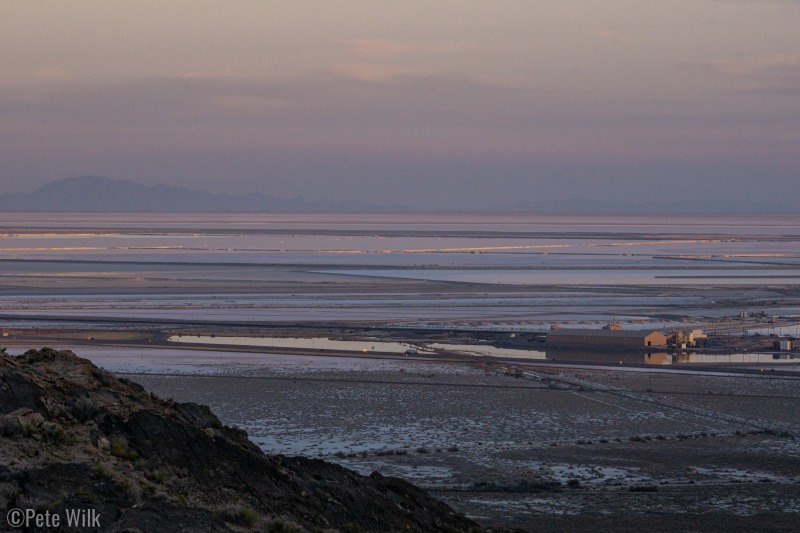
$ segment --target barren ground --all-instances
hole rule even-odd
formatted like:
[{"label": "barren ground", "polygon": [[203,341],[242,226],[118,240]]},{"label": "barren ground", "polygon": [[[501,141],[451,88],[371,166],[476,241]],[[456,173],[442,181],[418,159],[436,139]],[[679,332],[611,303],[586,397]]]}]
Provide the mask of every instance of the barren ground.
[{"label": "barren ground", "polygon": [[485,525],[545,530],[592,525],[592,529],[683,528],[712,529],[726,523],[742,528],[788,530],[800,519],[800,419],[800,380],[788,378],[660,374],[578,369],[537,369],[520,367],[523,375],[506,367],[383,361],[373,370],[316,370],[312,367],[273,371],[268,366],[250,365],[229,376],[134,376],[135,380],[165,396],[208,404],[225,422],[239,425],[266,451],[324,457],[365,473],[375,470],[412,480]]}]

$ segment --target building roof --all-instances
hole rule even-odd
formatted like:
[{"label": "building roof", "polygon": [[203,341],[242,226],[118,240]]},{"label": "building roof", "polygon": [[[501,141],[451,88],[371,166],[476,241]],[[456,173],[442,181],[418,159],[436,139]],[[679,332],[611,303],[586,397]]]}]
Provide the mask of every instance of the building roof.
[{"label": "building roof", "polygon": [[548,332],[547,337],[574,336],[596,337],[617,338],[630,338],[643,339],[655,333],[662,334],[655,330],[613,330],[593,329],[571,328],[559,328]]}]

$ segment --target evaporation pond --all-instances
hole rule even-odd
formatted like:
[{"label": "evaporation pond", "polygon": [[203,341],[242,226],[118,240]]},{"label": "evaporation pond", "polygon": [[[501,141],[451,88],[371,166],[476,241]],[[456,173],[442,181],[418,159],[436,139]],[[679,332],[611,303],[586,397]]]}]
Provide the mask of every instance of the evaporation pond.
[{"label": "evaporation pond", "polygon": [[169,342],[174,342],[198,344],[208,344],[232,346],[250,346],[284,348],[319,350],[332,350],[360,352],[404,353],[411,350],[421,353],[434,354],[435,352],[410,343],[388,342],[382,342],[369,339],[354,341],[338,340],[317,337],[307,338],[279,337],[243,337],[188,335],[176,335],[168,338]]}]

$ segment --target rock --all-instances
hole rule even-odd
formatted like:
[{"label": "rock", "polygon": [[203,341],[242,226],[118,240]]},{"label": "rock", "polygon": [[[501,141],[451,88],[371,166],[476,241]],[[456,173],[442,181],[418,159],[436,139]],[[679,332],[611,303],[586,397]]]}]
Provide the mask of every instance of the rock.
[{"label": "rock", "polygon": [[44,417],[39,413],[31,409],[21,408],[11,413],[12,416],[16,415],[21,426],[27,430],[32,430],[41,426],[44,421]]},{"label": "rock", "polygon": [[28,407],[22,407],[0,417],[0,435],[11,437],[23,434],[29,434],[35,431],[42,425],[45,420],[43,416],[38,412]]}]

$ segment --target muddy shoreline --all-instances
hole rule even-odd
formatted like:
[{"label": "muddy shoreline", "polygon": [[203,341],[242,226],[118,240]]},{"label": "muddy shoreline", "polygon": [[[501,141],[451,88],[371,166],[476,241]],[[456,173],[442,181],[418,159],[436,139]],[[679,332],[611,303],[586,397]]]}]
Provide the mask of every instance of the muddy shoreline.
[{"label": "muddy shoreline", "polygon": [[755,379],[744,376],[645,374],[574,368],[529,368],[500,364],[479,366],[427,361],[374,361],[376,370],[314,370],[301,365],[278,372],[267,365],[251,365],[226,376],[136,375],[128,376],[159,393],[179,399],[210,402],[225,421],[242,426],[259,446],[277,454],[318,456],[367,474],[373,470],[411,480],[485,526],[516,527],[531,531],[591,527],[594,522],[621,531],[674,529],[693,524],[693,530],[712,531],[726,523],[754,529],[766,518],[772,531],[791,531],[800,515],[800,421],[796,415],[800,400],[800,379]]}]

